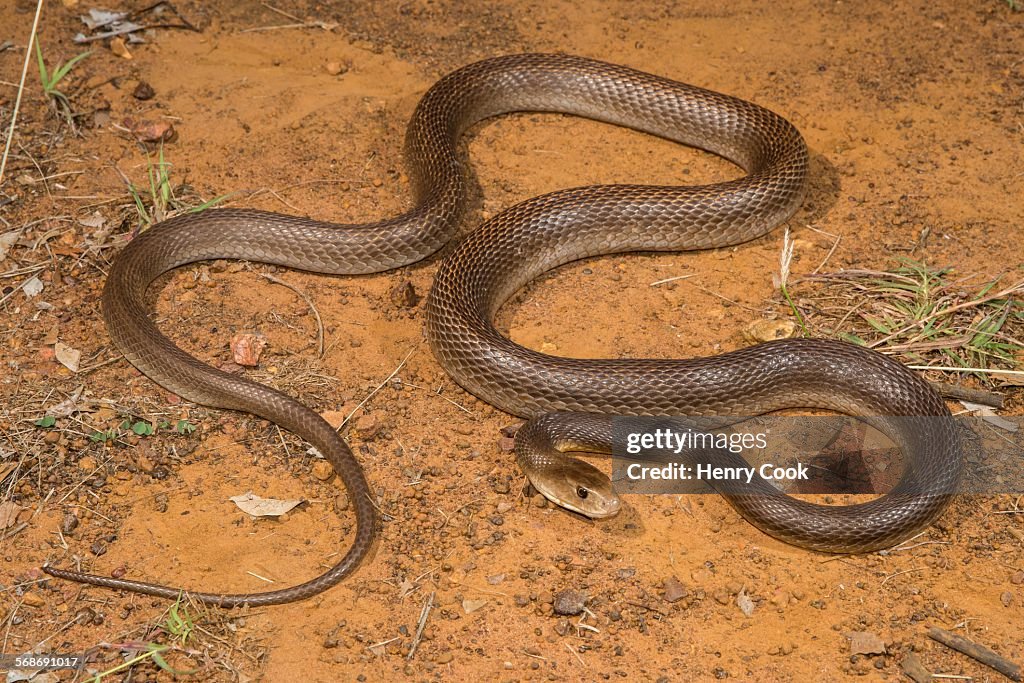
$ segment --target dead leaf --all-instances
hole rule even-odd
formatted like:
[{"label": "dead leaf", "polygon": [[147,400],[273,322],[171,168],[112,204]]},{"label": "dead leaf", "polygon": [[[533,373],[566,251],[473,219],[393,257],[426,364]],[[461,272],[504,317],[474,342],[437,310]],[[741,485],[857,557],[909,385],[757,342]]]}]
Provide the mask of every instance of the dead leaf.
[{"label": "dead leaf", "polygon": [[69,398],[50,408],[46,412],[47,415],[57,418],[67,417],[80,410],[78,403],[79,399],[84,391],[84,385],[80,385],[77,389]]},{"label": "dead leaf", "polygon": [[120,37],[115,37],[110,42],[110,48],[112,53],[124,59],[129,60],[133,58],[125,43],[124,39]]},{"label": "dead leaf", "polygon": [[259,497],[250,491],[243,495],[235,496],[230,498],[240,509],[249,514],[257,517],[266,516],[276,517],[286,513],[302,503],[302,500],[284,500]]},{"label": "dead leaf", "polygon": [[1012,421],[999,416],[992,407],[961,400],[960,403],[968,410],[994,426],[1009,432],[1016,432],[1018,429],[1018,424]]},{"label": "dead leaf", "polygon": [[851,655],[862,654],[873,655],[886,653],[885,645],[881,638],[876,634],[871,632],[851,632],[847,634],[851,641]]},{"label": "dead leaf", "polygon": [[234,362],[241,366],[250,367],[255,367],[259,364],[259,360],[262,353],[268,342],[266,337],[262,334],[258,333],[240,333],[233,336],[230,343]]},{"label": "dead leaf", "polygon": [[73,372],[78,372],[81,356],[80,351],[58,341],[54,346],[54,351],[56,359],[62,364]]},{"label": "dead leaf", "polygon": [[27,298],[33,298],[42,292],[44,288],[44,283],[36,276],[34,276],[22,286],[22,290]]},{"label": "dead leaf", "polygon": [[470,614],[482,608],[488,603],[488,599],[479,599],[475,600],[471,599],[464,599],[462,602],[463,609],[466,614]]},{"label": "dead leaf", "polygon": [[95,229],[102,228],[105,224],[107,219],[97,210],[90,215],[83,218],[79,218],[78,221],[83,226]]},{"label": "dead leaf", "polygon": [[399,599],[402,599],[411,593],[416,589],[416,584],[410,581],[406,577],[402,582],[399,587]]},{"label": "dead leaf", "polygon": [[22,230],[11,231],[0,235],[0,262],[4,261],[11,246],[12,246],[16,243],[20,236]]},{"label": "dead leaf", "polygon": [[0,503],[0,531],[4,530],[14,525],[16,522],[18,515],[24,508],[9,500]]}]

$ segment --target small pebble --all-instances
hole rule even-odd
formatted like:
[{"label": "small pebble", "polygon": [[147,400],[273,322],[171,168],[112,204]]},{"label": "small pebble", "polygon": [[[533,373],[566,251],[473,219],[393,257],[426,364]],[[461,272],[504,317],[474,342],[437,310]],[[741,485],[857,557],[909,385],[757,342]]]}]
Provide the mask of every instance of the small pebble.
[{"label": "small pebble", "polygon": [[325,69],[328,74],[332,76],[337,76],[345,73],[350,69],[347,65],[338,61],[332,61],[325,64]]},{"label": "small pebble", "polygon": [[586,603],[587,597],[585,593],[570,589],[566,589],[555,594],[553,598],[553,609],[556,614],[567,616],[573,616],[582,613]]},{"label": "small pebble", "polygon": [[145,101],[152,99],[155,95],[155,91],[149,83],[145,81],[140,81],[133,90],[132,95],[136,100]]},{"label": "small pebble", "polygon": [[673,576],[664,581],[664,600],[670,603],[674,603],[689,595],[689,592],[677,577]]},{"label": "small pebble", "polygon": [[315,478],[321,481],[328,481],[336,474],[330,463],[324,460],[319,460],[314,463],[312,470],[312,473]]},{"label": "small pebble", "polygon": [[61,525],[61,533],[70,534],[78,527],[79,523],[77,516],[69,512],[64,515]]}]

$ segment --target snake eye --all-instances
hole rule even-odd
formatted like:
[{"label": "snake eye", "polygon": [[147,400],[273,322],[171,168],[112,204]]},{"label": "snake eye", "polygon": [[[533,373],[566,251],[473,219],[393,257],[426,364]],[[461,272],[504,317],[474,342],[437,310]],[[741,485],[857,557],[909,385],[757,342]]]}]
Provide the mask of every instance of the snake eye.
[{"label": "snake eye", "polygon": [[589,494],[589,490],[581,486],[576,489],[577,496],[581,499],[586,499]]}]

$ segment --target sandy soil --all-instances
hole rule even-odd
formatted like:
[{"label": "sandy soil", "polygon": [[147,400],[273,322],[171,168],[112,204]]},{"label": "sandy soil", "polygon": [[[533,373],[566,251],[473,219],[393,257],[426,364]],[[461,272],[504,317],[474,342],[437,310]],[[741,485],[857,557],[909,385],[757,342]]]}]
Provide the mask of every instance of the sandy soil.
[{"label": "sandy soil", "polygon": [[[256,2],[181,3],[177,9],[202,32],[158,28],[124,60],[101,41],[62,86],[80,115],[78,135],[59,123],[31,74],[0,212],[1,232],[28,225],[3,264],[3,376],[0,383],[3,498],[24,508],[0,545],[0,650],[82,652],[103,643],[160,641],[167,602],[41,579],[43,561],[210,590],[260,590],[299,583],[336,559],[354,530],[346,495],[336,482],[318,479],[305,445],[256,418],[186,405],[131,369],[111,346],[96,304],[109,263],[139,221],[120,175],[144,183],[147,152],[122,129],[125,118],[173,122],[178,137],[163,149],[180,196],[234,193],[230,204],[356,222],[397,214],[407,203],[401,151],[404,127],[419,97],[440,75],[480,57],[522,51],[564,51],[617,62],[757,101],[795,122],[813,153],[811,196],[789,224],[798,242],[795,276],[810,272],[832,252],[827,268],[889,268],[900,255],[987,276],[1021,270],[1024,15],[995,0],[886,2],[663,3],[402,1],[276,4],[303,20],[334,28],[250,29],[297,23]],[[408,308],[390,292],[404,281],[426,294],[437,258],[375,277],[330,277],[224,262],[185,268],[167,278],[153,299],[162,328],[190,353],[219,365],[231,359],[227,344],[235,332],[259,330],[270,340],[260,367],[246,374],[283,389],[318,410],[348,412],[405,363],[361,409],[347,436],[364,464],[385,518],[375,552],[346,583],[304,603],[242,612],[192,611],[202,629],[190,643],[203,680],[497,679],[508,680],[833,680],[850,675],[894,680],[912,655],[932,672],[999,681],[999,674],[926,638],[929,625],[957,631],[1020,663],[1024,568],[1024,514],[992,514],[1014,506],[1011,496],[960,499],[910,550],[837,559],[788,547],[757,531],[716,496],[630,497],[623,513],[609,521],[589,522],[533,501],[511,455],[499,448],[500,428],[516,422],[448,381],[422,339],[423,303]],[[778,232],[740,247],[708,253],[605,258],[565,267],[522,292],[500,315],[503,329],[526,346],[573,357],[705,355],[739,347],[748,322],[788,312],[772,282],[783,238]],[[558,188],[601,182],[706,183],[740,174],[724,160],[621,129],[557,115],[514,115],[477,127],[466,147],[478,188],[465,230],[517,201]],[[0,121],[8,123],[35,3],[19,0],[0,7],[0,82]],[[73,57],[82,9],[49,2],[40,36],[48,61]],[[282,518],[253,520],[227,500],[246,491],[308,502]],[[114,428],[126,418],[197,425],[194,434],[128,435],[106,443],[88,439],[93,431]],[[269,271],[310,296],[324,320],[327,352],[316,358],[316,322],[301,298],[259,276]],[[584,593],[588,612],[572,617],[553,615],[554,596],[567,589]],[[80,409],[47,430],[32,423],[73,395]],[[56,340],[82,351],[81,371],[73,373],[53,358]],[[850,633],[878,635],[886,654],[852,654]],[[422,608],[431,595],[434,605],[414,656],[407,659]],[[45,287],[34,299],[11,289],[35,273]],[[130,680],[170,679],[150,661],[137,667]],[[98,671],[123,662],[116,647],[97,650]],[[1010,389],[1006,412],[1021,414],[1021,392]],[[132,96],[141,80],[156,92],[148,101]],[[694,276],[664,288],[648,284],[677,275]],[[742,593],[754,602],[749,617],[736,604]],[[143,23],[177,22],[147,14]]]}]

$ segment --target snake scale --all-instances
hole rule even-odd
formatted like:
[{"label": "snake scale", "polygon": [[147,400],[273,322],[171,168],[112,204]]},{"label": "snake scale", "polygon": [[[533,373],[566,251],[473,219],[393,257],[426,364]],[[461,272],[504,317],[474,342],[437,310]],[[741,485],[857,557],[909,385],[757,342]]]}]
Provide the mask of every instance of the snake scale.
[{"label": "snake scale", "polygon": [[[426,306],[427,335],[437,360],[464,388],[506,412],[532,419],[517,438],[518,457],[540,490],[569,507],[589,512],[575,496],[608,503],[607,477],[559,452],[584,447],[602,451],[609,438],[609,415],[752,415],[788,407],[825,408],[862,416],[949,416],[945,403],[919,377],[885,356],[844,343],[820,340],[783,340],[712,357],[683,360],[576,360],[548,356],[511,343],[491,323],[495,312],[513,293],[543,272],[578,259],[619,252],[706,249],[745,242],[764,234],[796,212],[805,193],[809,155],[800,133],[785,119],[753,103],[620,66],[567,55],[522,54],[483,60],[450,73],[430,88],[417,106],[407,129],[406,154],[413,191],[412,209],[395,218],[364,225],[343,225],[255,210],[215,209],[172,217],[134,238],[117,258],[105,283],[101,306],[110,335],[127,360],[155,382],[195,403],[256,414],[307,440],[331,463],[349,492],[358,526],[351,547],[337,564],[318,577],[287,589],[247,594],[188,592],[192,599],[220,606],[279,604],[306,598],[333,586],[355,570],[375,540],[377,519],[368,482],[348,446],[319,415],[286,395],[250,380],[214,369],[183,352],[159,331],[147,313],[146,292],[157,277],[184,264],[214,259],[241,259],[331,274],[374,273],[413,263],[437,251],[452,238],[463,214],[469,190],[456,145],[467,128],[487,118],[513,111],[562,112],[628,127],[718,154],[746,170],[742,179],[694,187],[621,185],[574,188],[533,198],[497,215],[463,240],[441,264]],[[760,528],[788,542],[821,550],[852,552],[889,546],[933,521],[947,505],[962,468],[954,435],[942,420],[938,429],[889,429],[910,460],[904,479],[887,495],[862,505],[819,507],[767,491],[722,490],[731,504]],[[182,589],[46,567],[51,576],[173,599]]]}]

